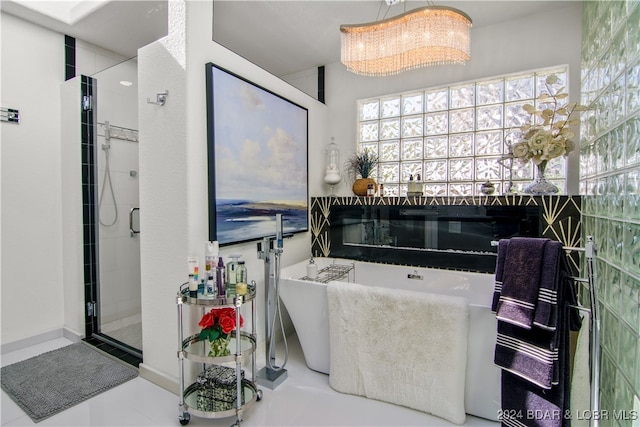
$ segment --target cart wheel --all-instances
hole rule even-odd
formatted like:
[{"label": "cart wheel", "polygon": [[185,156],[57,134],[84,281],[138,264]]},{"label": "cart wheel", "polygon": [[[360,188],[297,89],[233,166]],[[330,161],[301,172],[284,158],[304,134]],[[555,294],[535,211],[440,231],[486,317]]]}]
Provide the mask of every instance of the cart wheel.
[{"label": "cart wheel", "polygon": [[182,414],[184,415],[178,417],[179,419],[180,424],[183,425],[183,426],[188,424],[190,420],[190,414],[187,412],[186,412]]},{"label": "cart wheel", "polygon": [[257,390],[257,401],[263,400],[262,399],[262,390]]}]

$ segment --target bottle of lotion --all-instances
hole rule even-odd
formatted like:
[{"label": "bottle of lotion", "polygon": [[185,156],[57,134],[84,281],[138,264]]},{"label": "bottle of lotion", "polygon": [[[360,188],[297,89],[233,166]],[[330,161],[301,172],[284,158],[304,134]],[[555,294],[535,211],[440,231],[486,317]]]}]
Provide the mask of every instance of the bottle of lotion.
[{"label": "bottle of lotion", "polygon": [[236,295],[245,295],[247,292],[247,280],[248,282],[247,273],[247,269],[245,263],[246,262],[242,260],[238,260],[237,272]]},{"label": "bottle of lotion", "polygon": [[216,265],[219,249],[219,245],[217,241],[208,241],[205,246],[205,266],[206,280],[210,277],[214,278]]},{"label": "bottle of lotion", "polygon": [[199,261],[197,257],[189,256],[187,262],[188,260],[189,293],[191,298],[197,298],[198,284],[198,265]]},{"label": "bottle of lotion", "polygon": [[226,294],[225,268],[222,257],[219,257],[218,264],[216,270],[216,279],[217,291],[218,297],[224,298]]},{"label": "bottle of lotion", "polygon": [[216,291],[215,281],[216,271],[216,262],[218,257],[219,249],[219,245],[217,241],[208,241],[205,247],[205,269],[206,281],[205,294],[209,297],[215,297],[217,292]]}]

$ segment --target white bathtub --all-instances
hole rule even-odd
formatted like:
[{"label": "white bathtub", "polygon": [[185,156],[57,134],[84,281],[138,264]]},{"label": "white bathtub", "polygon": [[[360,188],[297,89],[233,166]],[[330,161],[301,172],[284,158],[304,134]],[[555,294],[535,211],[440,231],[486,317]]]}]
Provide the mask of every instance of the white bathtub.
[{"label": "white bathtub", "polygon": [[[319,270],[333,263],[341,265],[353,265],[354,269],[344,281],[353,281],[360,284],[464,297],[469,301],[470,314],[469,325],[467,365],[465,391],[465,411],[469,414],[496,421],[500,405],[500,372],[493,362],[497,326],[495,315],[490,310],[494,276],[489,274],[474,273],[369,263],[343,259],[317,258],[316,262]],[[280,277],[280,296],[292,320],[302,347],[307,367],[328,374],[330,370],[329,335],[329,324],[326,289],[326,284],[299,279],[306,276],[306,261],[282,269]],[[409,274],[423,278],[409,279]]]}]

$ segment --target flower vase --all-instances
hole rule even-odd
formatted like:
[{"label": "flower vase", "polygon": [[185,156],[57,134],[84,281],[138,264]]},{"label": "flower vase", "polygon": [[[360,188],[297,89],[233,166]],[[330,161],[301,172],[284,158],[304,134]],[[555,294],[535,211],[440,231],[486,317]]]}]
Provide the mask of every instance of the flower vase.
[{"label": "flower vase", "polygon": [[545,176],[545,172],[547,164],[547,161],[544,161],[537,165],[536,164],[535,180],[525,188],[524,191],[526,194],[537,195],[553,195],[558,193],[559,191],[558,187],[548,181]]},{"label": "flower vase", "polygon": [[208,356],[211,357],[220,357],[229,355],[230,351],[228,347],[230,340],[230,335],[225,335],[227,336],[222,336],[213,341],[208,344],[210,344],[209,348],[210,348]]}]

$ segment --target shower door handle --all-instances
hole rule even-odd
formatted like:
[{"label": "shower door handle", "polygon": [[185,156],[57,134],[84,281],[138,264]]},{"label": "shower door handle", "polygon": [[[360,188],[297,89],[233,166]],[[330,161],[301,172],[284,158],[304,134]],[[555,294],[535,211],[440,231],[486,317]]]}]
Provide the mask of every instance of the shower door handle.
[{"label": "shower door handle", "polygon": [[133,224],[133,215],[135,211],[139,211],[141,209],[139,208],[132,208],[129,213],[129,220],[130,236],[133,237],[137,234],[141,233],[140,232],[140,230],[135,230]]}]

